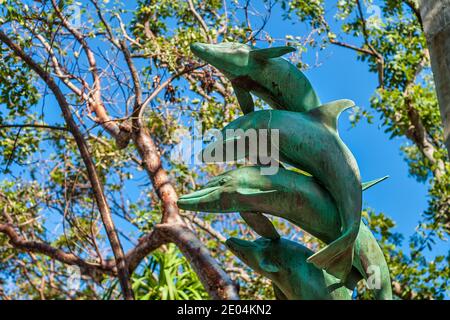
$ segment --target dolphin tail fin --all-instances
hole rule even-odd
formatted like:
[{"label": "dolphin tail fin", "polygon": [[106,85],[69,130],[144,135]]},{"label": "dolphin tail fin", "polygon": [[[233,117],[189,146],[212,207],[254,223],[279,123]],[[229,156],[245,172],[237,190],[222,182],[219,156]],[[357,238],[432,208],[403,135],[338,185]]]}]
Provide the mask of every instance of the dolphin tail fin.
[{"label": "dolphin tail fin", "polygon": [[358,270],[358,269],[353,266],[353,267],[346,280],[345,283],[344,283],[347,288],[347,289],[352,290],[356,287],[357,283],[361,280],[365,278],[363,276]]},{"label": "dolphin tail fin", "polygon": [[377,179],[362,183],[362,190],[364,191],[381,182],[389,178],[389,175],[387,175],[381,178]]},{"label": "dolphin tail fin", "polygon": [[314,264],[317,267],[326,271],[330,274],[343,281],[345,281],[352,269],[354,250],[353,245],[358,231],[349,230],[348,232],[308,258],[307,261]]}]

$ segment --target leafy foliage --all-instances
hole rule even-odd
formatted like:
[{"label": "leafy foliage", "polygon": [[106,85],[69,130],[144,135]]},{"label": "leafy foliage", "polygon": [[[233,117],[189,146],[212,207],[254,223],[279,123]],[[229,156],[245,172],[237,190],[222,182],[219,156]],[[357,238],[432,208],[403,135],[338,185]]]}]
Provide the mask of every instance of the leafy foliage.
[{"label": "leafy foliage", "polygon": [[160,250],[152,255],[148,264],[144,266],[141,273],[136,272],[133,277],[133,289],[137,299],[142,300],[202,300],[208,297],[197,276],[186,260],[180,253],[172,243],[164,250]]}]

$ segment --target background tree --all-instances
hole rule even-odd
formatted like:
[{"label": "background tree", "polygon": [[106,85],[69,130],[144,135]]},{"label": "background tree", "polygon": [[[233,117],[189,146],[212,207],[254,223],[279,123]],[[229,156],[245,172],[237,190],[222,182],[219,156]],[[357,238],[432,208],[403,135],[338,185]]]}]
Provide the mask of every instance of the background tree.
[{"label": "background tree", "polygon": [[[450,65],[448,50],[450,43],[450,24],[447,18],[450,14],[450,2],[447,0],[442,1],[420,1],[419,5],[420,13],[420,18],[428,44],[430,52],[434,77],[441,113],[442,120],[444,128],[444,140],[450,157],[450,90],[447,84],[449,83]],[[415,14],[419,17],[418,13]]]},{"label": "background tree", "polygon": [[[403,149],[413,176],[430,184],[430,202],[420,232],[411,241],[412,251],[407,253],[400,250],[401,236],[390,231],[395,223],[384,215],[368,211],[366,218],[379,239],[388,258],[393,276],[395,293],[400,298],[443,298],[449,275],[447,256],[428,261],[421,252],[436,236],[441,237],[450,229],[448,220],[449,192],[448,160],[444,151],[438,106],[428,67],[429,59],[414,2],[380,1],[384,20],[390,22],[381,29],[367,27],[359,1],[331,2],[338,6],[342,31],[332,30],[325,14],[327,1],[261,1],[257,7],[250,1],[189,1],[144,0],[133,3],[121,1],[30,1],[0,0],[0,142],[3,176],[0,188],[0,296],[4,298],[109,298],[170,299],[237,298],[237,289],[232,279],[240,279],[240,298],[273,298],[270,283],[241,264],[222,245],[228,236],[256,237],[236,215],[191,214],[179,211],[176,205],[177,194],[188,192],[229,166],[206,165],[192,166],[172,157],[179,141],[201,121],[203,130],[219,128],[240,114],[231,85],[218,71],[193,58],[188,45],[194,41],[207,42],[235,41],[261,45],[290,44],[302,49],[294,59],[304,69],[301,53],[307,50],[319,50],[329,44],[344,46],[356,51],[372,71],[379,73],[380,85],[371,102],[373,109],[383,117],[386,130],[394,136],[406,136],[414,144]],[[300,39],[275,39],[264,29],[275,8],[297,26],[306,22],[311,32]],[[321,244],[288,223],[275,218],[274,222],[282,233],[315,249]],[[74,270],[71,265],[81,274],[80,286],[70,281]],[[358,298],[371,298],[362,285],[358,291]],[[354,38],[361,46],[342,41],[345,34],[345,40]],[[361,111],[356,118],[370,117],[367,111]]]}]

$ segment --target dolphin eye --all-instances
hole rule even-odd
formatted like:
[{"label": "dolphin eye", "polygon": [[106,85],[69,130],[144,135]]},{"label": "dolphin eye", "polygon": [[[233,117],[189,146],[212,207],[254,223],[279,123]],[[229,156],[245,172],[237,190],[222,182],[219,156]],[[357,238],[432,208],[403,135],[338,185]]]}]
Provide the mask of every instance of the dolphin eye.
[{"label": "dolphin eye", "polygon": [[222,185],[226,183],[232,179],[232,178],[228,176],[223,176],[225,177],[221,177],[219,181],[219,184]]},{"label": "dolphin eye", "polygon": [[216,177],[210,180],[208,184],[205,186],[210,187],[212,187],[224,185],[224,184],[232,179],[231,177],[225,176],[219,177],[221,176],[217,177]]}]

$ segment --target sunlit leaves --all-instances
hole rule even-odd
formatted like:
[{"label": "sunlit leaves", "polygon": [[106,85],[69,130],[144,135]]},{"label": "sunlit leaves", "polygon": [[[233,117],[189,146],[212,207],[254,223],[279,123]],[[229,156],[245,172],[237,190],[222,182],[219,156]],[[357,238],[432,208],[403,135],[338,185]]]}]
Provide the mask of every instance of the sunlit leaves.
[{"label": "sunlit leaves", "polygon": [[197,276],[190,266],[185,257],[183,257],[173,244],[155,252],[150,258],[149,263],[142,267],[142,271],[136,272],[133,276],[133,289],[137,299],[142,300],[201,300],[207,298],[207,294]]}]

